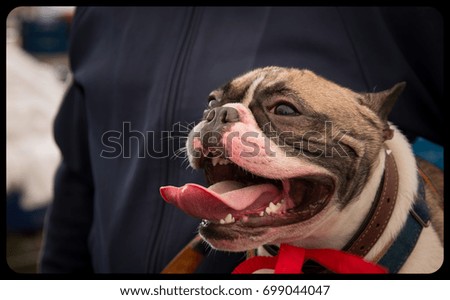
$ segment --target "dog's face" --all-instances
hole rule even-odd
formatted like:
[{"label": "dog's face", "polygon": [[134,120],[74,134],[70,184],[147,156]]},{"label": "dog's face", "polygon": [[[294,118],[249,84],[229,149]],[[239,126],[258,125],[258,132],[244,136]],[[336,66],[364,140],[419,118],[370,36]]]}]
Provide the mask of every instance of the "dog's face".
[{"label": "dog's face", "polygon": [[210,187],[206,188],[193,184],[188,184],[180,188],[162,187],[161,193],[166,201],[174,204],[192,216],[201,218],[200,233],[214,248],[232,251],[241,251],[272,243],[287,243],[301,240],[302,236],[318,227],[328,214],[344,209],[347,204],[360,193],[368,178],[374,162],[377,158],[383,143],[392,133],[387,123],[387,115],[405,84],[399,84],[389,90],[374,94],[360,94],[339,86],[307,70],[268,67],[257,69],[235,79],[210,94],[209,103],[202,120],[190,133],[187,144],[187,152],[192,168],[204,170]]}]

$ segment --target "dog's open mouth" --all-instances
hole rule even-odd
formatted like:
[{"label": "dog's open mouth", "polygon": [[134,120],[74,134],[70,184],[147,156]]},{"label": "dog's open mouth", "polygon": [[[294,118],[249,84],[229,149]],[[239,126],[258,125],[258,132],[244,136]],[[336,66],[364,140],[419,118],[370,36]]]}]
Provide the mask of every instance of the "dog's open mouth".
[{"label": "dog's open mouth", "polygon": [[277,180],[260,177],[248,172],[226,158],[202,158],[202,166],[205,171],[209,185],[209,189],[196,184],[187,184],[181,187],[167,186],[161,188],[161,195],[166,201],[175,205],[191,216],[202,219],[204,226],[210,224],[228,226],[235,223],[248,227],[279,226],[307,220],[318,214],[328,204],[334,191],[334,180],[328,176],[313,175],[304,177]]}]

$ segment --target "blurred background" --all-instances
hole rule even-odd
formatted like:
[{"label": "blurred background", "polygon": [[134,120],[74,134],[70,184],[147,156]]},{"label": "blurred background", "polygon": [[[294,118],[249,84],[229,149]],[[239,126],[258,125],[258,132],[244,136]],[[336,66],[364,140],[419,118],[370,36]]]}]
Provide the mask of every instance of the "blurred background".
[{"label": "blurred background", "polygon": [[52,198],[53,177],[60,159],[60,154],[52,135],[52,124],[67,84],[70,79],[67,54],[69,30],[75,7],[19,7],[10,12],[7,18],[7,80],[7,183],[6,216],[7,234],[6,238],[7,252],[7,262],[11,269],[20,273],[36,272],[37,268],[36,264],[41,244],[43,223],[46,209]]},{"label": "blurred background", "polygon": [[[11,269],[19,273],[36,273],[42,238],[42,230],[46,209],[52,199],[53,177],[60,160],[60,153],[53,139],[52,125],[67,85],[71,79],[67,54],[71,22],[74,14],[74,7],[20,7],[13,10],[7,18],[7,136],[7,182],[6,215],[7,232],[6,237],[7,253],[7,262]],[[415,153],[443,169],[443,148],[418,137],[413,146]]]}]

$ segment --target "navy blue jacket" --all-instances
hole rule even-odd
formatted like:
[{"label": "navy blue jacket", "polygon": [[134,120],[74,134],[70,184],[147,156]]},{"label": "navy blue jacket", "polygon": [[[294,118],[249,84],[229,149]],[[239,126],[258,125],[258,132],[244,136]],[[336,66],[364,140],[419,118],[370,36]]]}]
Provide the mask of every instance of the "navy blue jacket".
[{"label": "navy blue jacket", "polygon": [[[194,235],[199,221],[164,203],[159,194],[159,187],[166,184],[181,185],[187,182],[203,182],[202,174],[186,168],[181,158],[171,158],[179,147],[180,135],[186,135],[182,128],[176,128],[172,137],[167,137],[176,122],[186,125],[200,119],[210,91],[236,76],[256,67],[274,65],[309,69],[342,85],[358,91],[381,91],[400,81],[407,81],[408,85],[390,117],[410,138],[421,136],[437,143],[443,143],[443,54],[442,17],[436,10],[423,8],[248,8],[129,8],[78,8],[73,23],[70,52],[73,82],[65,96],[54,126],[55,138],[64,158],[55,177],[55,196],[48,213],[44,248],[41,264],[41,272],[89,272],[158,273]],[[212,251],[200,269],[204,272],[230,272],[242,256]]]}]

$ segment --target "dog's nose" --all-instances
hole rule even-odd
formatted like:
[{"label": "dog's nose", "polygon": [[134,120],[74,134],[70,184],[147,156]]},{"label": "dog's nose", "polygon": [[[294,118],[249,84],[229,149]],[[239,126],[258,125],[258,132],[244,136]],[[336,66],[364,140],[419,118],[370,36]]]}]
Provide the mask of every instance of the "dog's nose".
[{"label": "dog's nose", "polygon": [[238,111],[234,108],[230,107],[219,107],[211,110],[208,114],[206,118],[206,122],[210,123],[212,122],[215,126],[217,125],[235,122],[239,121],[239,115]]},{"label": "dog's nose", "polygon": [[209,111],[205,119],[206,122],[200,131],[200,135],[203,148],[211,152],[216,152],[220,154],[221,149],[215,149],[222,146],[222,135],[226,127],[225,125],[239,121],[239,115],[238,111],[234,108],[230,107],[218,107]]}]

